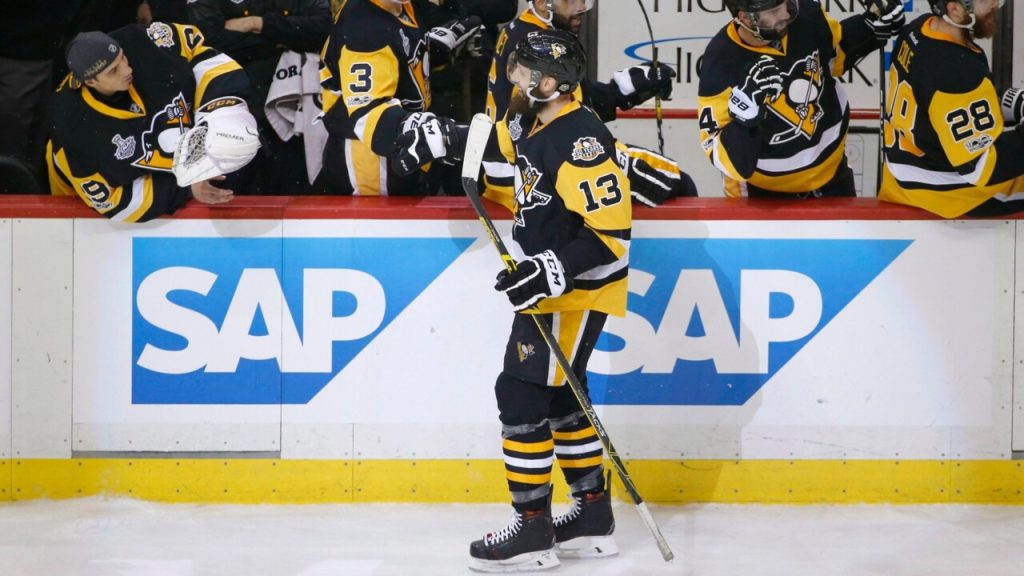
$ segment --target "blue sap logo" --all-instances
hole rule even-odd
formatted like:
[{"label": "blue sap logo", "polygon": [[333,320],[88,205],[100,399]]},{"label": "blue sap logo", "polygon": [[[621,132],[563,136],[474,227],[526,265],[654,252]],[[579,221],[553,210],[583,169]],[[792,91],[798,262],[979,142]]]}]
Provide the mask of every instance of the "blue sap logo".
[{"label": "blue sap logo", "polygon": [[137,238],[133,239],[132,402],[144,404],[295,404],[308,402],[474,241],[470,238],[279,238],[271,239]]},{"label": "blue sap logo", "polygon": [[591,393],[594,403],[648,405],[742,405],[754,394],[849,303],[912,243],[908,240],[759,240],[639,239],[632,242],[629,309],[625,320],[612,319],[598,346],[597,353],[609,355],[612,374],[589,374]]}]

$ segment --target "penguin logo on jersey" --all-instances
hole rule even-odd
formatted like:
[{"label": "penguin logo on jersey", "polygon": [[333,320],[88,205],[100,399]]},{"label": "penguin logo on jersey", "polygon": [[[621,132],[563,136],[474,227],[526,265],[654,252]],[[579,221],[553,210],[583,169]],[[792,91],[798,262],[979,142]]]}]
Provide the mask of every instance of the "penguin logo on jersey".
[{"label": "penguin logo on jersey", "polygon": [[172,28],[167,24],[159,22],[154,22],[146,29],[146,33],[155,45],[164,48],[173,48],[175,44],[173,32]]},{"label": "penguin logo on jersey", "polygon": [[550,202],[552,197],[537,190],[538,185],[543,174],[533,166],[525,156],[518,155],[516,175],[516,191],[514,197],[516,209],[515,214],[515,225],[524,227],[524,213],[538,206],[545,206]]},{"label": "penguin logo on jersey", "polygon": [[524,344],[520,342],[516,343],[517,352],[520,363],[524,363],[527,359],[535,354],[535,348],[533,344]]},{"label": "penguin logo on jersey", "polygon": [[819,105],[825,79],[818,51],[814,51],[811,55],[794,63],[789,72],[783,76],[786,87],[782,95],[769,103],[769,110],[791,127],[787,130],[774,134],[770,141],[772,145],[789,142],[801,136],[808,140],[814,137],[820,118],[825,114]]},{"label": "penguin logo on jersey", "polygon": [[591,162],[604,154],[604,148],[595,137],[586,137],[578,139],[574,142],[572,154],[572,159],[576,161]]},{"label": "penguin logo on jersey", "polygon": [[142,134],[142,157],[132,163],[137,167],[155,170],[171,171],[174,153],[178,140],[188,130],[192,123],[187,101],[180,92],[163,110],[154,116],[149,129]]}]

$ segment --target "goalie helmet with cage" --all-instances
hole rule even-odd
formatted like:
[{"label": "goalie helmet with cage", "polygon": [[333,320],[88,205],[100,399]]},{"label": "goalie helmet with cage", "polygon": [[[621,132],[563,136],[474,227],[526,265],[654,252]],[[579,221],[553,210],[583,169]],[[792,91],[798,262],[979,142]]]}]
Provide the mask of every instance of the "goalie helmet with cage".
[{"label": "goalie helmet with cage", "polygon": [[[573,92],[580,84],[586,65],[586,56],[585,51],[577,37],[570,32],[555,29],[532,32],[518,42],[508,60],[507,78],[514,79],[517,68],[521,67],[529,71],[527,96],[533,101],[551,101],[560,95]],[[535,92],[544,77],[552,77],[556,82],[556,91],[550,97],[543,97]]]},{"label": "goalie helmet with cage", "polygon": [[[767,41],[781,40],[786,34],[788,27],[799,16],[799,3],[795,0],[725,0],[726,6],[737,23],[760,40]],[[741,17],[740,11],[744,13]]]}]

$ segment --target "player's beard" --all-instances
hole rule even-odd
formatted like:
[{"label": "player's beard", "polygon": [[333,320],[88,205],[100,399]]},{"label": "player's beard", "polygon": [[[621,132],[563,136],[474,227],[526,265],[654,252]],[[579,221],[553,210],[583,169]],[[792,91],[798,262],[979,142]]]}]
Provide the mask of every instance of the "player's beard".
[{"label": "player's beard", "polygon": [[508,111],[510,117],[520,113],[524,117],[534,117],[542,108],[545,103],[541,102],[533,102],[520,90],[515,90],[510,100]]},{"label": "player's beard", "polygon": [[576,15],[571,18],[567,18],[557,13],[553,14],[552,23],[556,28],[578,34],[582,25],[582,15]]},{"label": "player's beard", "polygon": [[973,30],[974,37],[980,39],[992,38],[994,35],[996,27],[996,11],[992,11],[983,17],[976,17],[976,21]]}]

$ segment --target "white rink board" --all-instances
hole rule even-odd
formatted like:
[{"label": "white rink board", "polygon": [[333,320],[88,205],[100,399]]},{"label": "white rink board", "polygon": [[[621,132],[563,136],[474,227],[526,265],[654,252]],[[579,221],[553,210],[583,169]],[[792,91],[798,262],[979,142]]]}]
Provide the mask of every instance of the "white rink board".
[{"label": "white rink board", "polygon": [[[397,221],[345,220],[233,221],[173,220],[130,228],[95,220],[75,221],[74,449],[85,451],[280,451],[283,458],[500,458],[493,390],[511,317],[506,303],[490,288],[500,262],[475,221]],[[591,379],[598,410],[621,452],[631,458],[1002,459],[1010,457],[1015,224],[1006,222],[637,221],[634,228],[632,326],[615,318],[607,329],[626,343],[594,352]],[[199,261],[228,286],[222,299],[216,282],[207,295],[179,301],[200,310],[205,302],[220,302],[211,316],[242,308],[259,293],[272,319],[255,323],[251,334],[278,335],[272,346],[257,345],[271,360],[239,360],[237,372],[196,372],[200,386],[181,396],[175,377],[140,372],[131,337],[180,352],[184,339],[158,341],[142,315],[133,315],[134,282],[157,275],[174,284]],[[348,271],[331,290],[331,319],[304,316],[323,304],[311,278],[328,268]],[[274,273],[252,284],[230,279],[234,268],[266,271],[278,257],[264,254],[282,246],[278,274],[282,287],[267,291]],[[212,364],[223,364],[225,347],[248,354],[239,337],[220,335],[217,343],[201,350]],[[634,312],[646,300],[665,321],[655,340]],[[235,244],[255,249],[244,263],[206,259]],[[714,323],[722,302],[742,335],[730,345],[720,339],[730,321]],[[323,369],[316,337],[332,330],[339,341]],[[688,298],[696,299],[704,332],[684,330]],[[276,377],[284,403],[269,401],[254,382]],[[303,342],[289,342],[269,325],[292,326]],[[702,353],[705,366],[719,366],[706,381],[693,377]],[[771,372],[746,398],[736,391]],[[677,258],[696,259],[681,268],[665,263]],[[355,342],[355,352],[342,364],[338,360]],[[133,403],[133,394],[149,395],[145,403]],[[498,221],[500,231],[508,233],[510,221]],[[791,356],[779,367],[780,350]],[[306,288],[290,292],[302,277]]]},{"label": "white rink board", "polygon": [[12,420],[12,392],[11,379],[12,373],[11,350],[12,346],[11,329],[11,313],[12,285],[11,260],[13,252],[12,241],[12,220],[3,218],[0,222],[0,304],[0,341],[0,459],[10,458],[12,451]]}]

